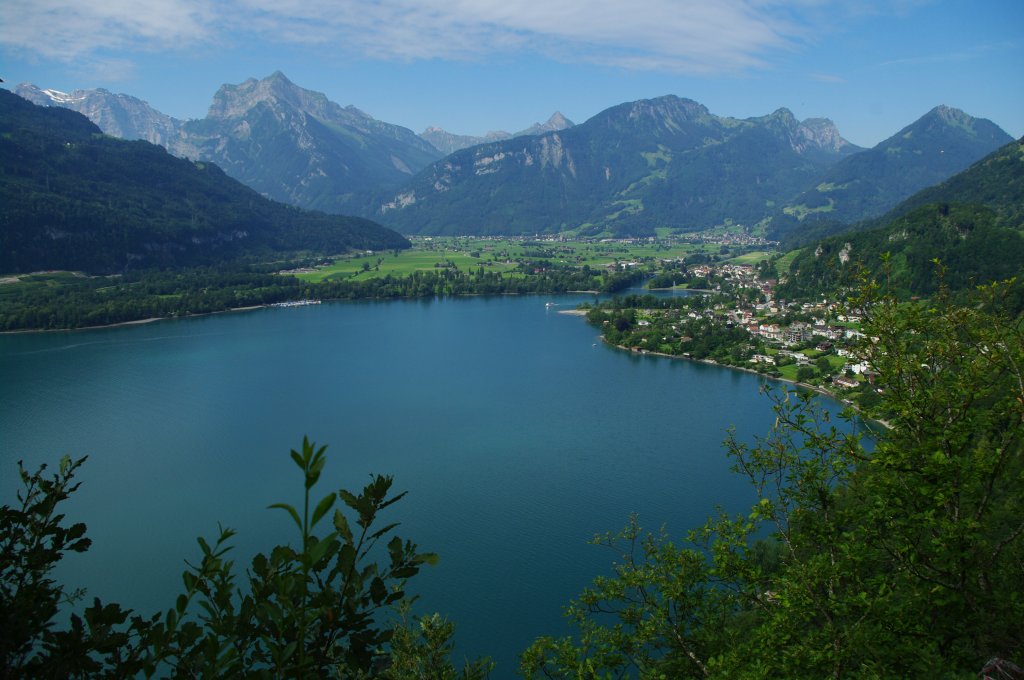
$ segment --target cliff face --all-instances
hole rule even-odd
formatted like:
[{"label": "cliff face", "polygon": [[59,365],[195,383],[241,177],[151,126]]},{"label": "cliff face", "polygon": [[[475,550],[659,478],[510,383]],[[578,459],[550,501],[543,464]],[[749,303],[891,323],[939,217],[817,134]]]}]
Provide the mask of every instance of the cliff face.
[{"label": "cliff face", "polygon": [[58,106],[71,109],[83,114],[95,123],[106,134],[128,140],[141,139],[164,147],[176,137],[183,122],[154,109],[146,102],[128,95],[112,93],[104,89],[80,90],[66,93],[51,89],[41,89],[29,83],[23,83],[15,88],[15,93],[37,105],[46,106]]}]

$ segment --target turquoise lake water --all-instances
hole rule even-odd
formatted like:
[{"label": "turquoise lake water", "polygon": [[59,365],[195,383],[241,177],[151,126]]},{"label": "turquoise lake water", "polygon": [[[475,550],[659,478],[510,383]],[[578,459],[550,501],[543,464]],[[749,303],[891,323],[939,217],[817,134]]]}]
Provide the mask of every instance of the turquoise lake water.
[{"label": "turquoise lake water", "polygon": [[396,488],[410,493],[392,509],[402,535],[441,555],[441,562],[410,582],[423,610],[440,611],[456,622],[459,655],[490,655],[499,662],[494,679],[514,676],[516,654],[538,636],[570,633],[561,615],[564,605],[617,557],[586,542],[596,534],[621,529],[635,511],[644,527],[680,536],[714,512],[716,505],[742,512],[752,498],[746,483],[731,472],[721,443],[732,425],[742,440],[766,433],[774,418],[757,376],[713,366],[620,352],[600,344],[596,330],[579,317],[560,314],[585,296],[488,298],[332,304],[286,309],[267,309],[91,331],[0,336],[0,491],[6,504],[14,498],[16,460],[30,465],[89,454],[80,490],[66,508],[71,519],[87,522],[94,546],[87,554],[67,557],[58,575],[65,583],[148,613],[172,606],[184,560],[197,557],[196,535],[215,536],[218,521],[238,531],[236,557],[244,566],[253,552],[292,538],[288,518],[266,505],[301,500],[301,478],[286,453],[306,436],[329,447],[321,489],[360,488],[374,472],[395,475]]}]

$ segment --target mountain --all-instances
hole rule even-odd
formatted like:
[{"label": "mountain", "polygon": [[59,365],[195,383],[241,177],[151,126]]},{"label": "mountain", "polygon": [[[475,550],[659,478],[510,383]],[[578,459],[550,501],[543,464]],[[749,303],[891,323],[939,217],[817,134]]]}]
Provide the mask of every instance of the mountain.
[{"label": "mountain", "polygon": [[69,95],[24,84],[17,93],[36,103],[71,108],[86,115],[107,134],[128,139],[145,139],[164,146],[177,157],[215,162],[230,175],[269,198],[307,208],[336,213],[356,212],[371,193],[398,186],[442,154],[407,128],[378,121],[353,106],[343,107],[327,99],[326,95],[298,87],[279,71],[262,80],[250,79],[238,85],[224,85],[217,91],[205,119],[180,121],[160,113],[141,100],[100,90],[77,90]]},{"label": "mountain", "polygon": [[29,83],[21,83],[15,90],[16,94],[40,106],[57,106],[74,110],[86,116],[106,134],[129,140],[141,139],[164,147],[177,136],[182,122],[152,108],[148,103],[125,94],[114,94],[104,89],[81,90],[77,89],[70,93],[65,93],[51,89],[41,89]]},{"label": "mountain", "polygon": [[325,95],[298,87],[278,71],[262,80],[249,79],[238,85],[223,85],[215,95],[206,118],[185,123],[178,138],[167,146],[177,156],[216,162],[230,175],[270,198],[302,207],[336,213],[353,211],[365,193],[397,186],[442,154],[406,128],[379,121],[352,106],[343,107],[327,99]]},{"label": "mountain", "polygon": [[444,154],[448,155],[459,150],[480,144],[504,140],[522,136],[538,135],[553,131],[560,131],[571,127],[575,124],[557,111],[544,123],[536,123],[528,128],[517,133],[509,133],[502,131],[493,131],[482,137],[452,134],[438,127],[429,127],[419,136]]},{"label": "mountain", "polygon": [[[903,202],[874,228],[832,236],[802,250],[791,264],[790,279],[779,294],[798,295],[834,289],[852,280],[858,267],[862,265],[877,274],[881,272],[883,255],[888,254],[890,268],[885,283],[897,293],[923,295],[935,292],[938,282],[934,261],[938,260],[946,268],[942,283],[954,291],[998,280],[1019,276],[1024,269],[1024,140],[1011,142],[943,183],[920,192]],[[1018,293],[1024,296],[1024,286],[1017,286]]]},{"label": "mountain", "polygon": [[405,233],[515,234],[574,230],[582,234],[653,234],[656,227],[696,230],[730,222],[752,225],[773,215],[776,202],[795,194],[830,165],[860,149],[842,139],[832,122],[820,119],[800,122],[785,108],[767,116],[742,120],[715,116],[697,102],[672,96],[614,106],[571,128],[475,146],[460,150],[428,167],[382,203],[373,217]]},{"label": "mountain", "polygon": [[939,105],[918,120],[869,150],[850,156],[829,169],[814,186],[808,188],[784,206],[784,212],[800,219],[826,219],[838,222],[849,223],[880,215],[916,192],[947,179],[996,149],[1012,141],[1011,137],[991,121],[971,117],[962,111]]},{"label": "mountain", "polygon": [[82,115],[66,109],[39,107],[5,90],[0,90],[0,272],[24,272],[45,269],[83,270],[92,273],[108,273],[143,267],[213,264],[243,256],[302,251],[335,253],[353,249],[407,248],[408,242],[396,233],[367,220],[306,211],[270,201],[226,175],[216,165],[177,158],[146,141],[125,141],[103,135],[99,128]]},{"label": "mountain", "polygon": [[1024,137],[1006,145],[977,162],[964,171],[941,183],[923,190],[903,202],[887,214],[884,221],[891,221],[923,205],[943,203],[980,204],[994,211],[1006,225],[1024,230]]}]

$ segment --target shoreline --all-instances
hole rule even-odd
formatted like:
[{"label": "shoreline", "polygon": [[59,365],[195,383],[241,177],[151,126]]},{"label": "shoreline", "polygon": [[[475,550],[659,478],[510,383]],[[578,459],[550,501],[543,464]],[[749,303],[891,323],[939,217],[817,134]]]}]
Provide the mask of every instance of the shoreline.
[{"label": "shoreline", "polygon": [[[266,303],[185,315],[152,317],[108,324],[82,326],[71,328],[28,328],[0,331],[0,335],[8,335],[30,333],[48,333],[85,331],[147,324],[158,321],[199,317],[227,313],[253,310],[274,307],[277,303]],[[600,291],[584,290],[575,290],[562,293],[534,293],[504,292],[497,295],[506,296],[533,295],[539,296],[548,295],[585,294],[601,295]],[[423,299],[415,296],[401,296],[392,298],[336,298],[320,300],[321,302],[358,301],[372,300],[377,301]],[[485,295],[478,293],[467,293],[458,295],[439,297],[476,297]],[[435,298],[440,296],[431,296]]]},{"label": "shoreline", "polygon": [[870,417],[863,413],[859,406],[837,394],[822,387],[781,377],[770,376],[750,368],[723,364],[711,360],[668,354],[646,350],[641,350],[634,352],[631,348],[620,345],[614,345],[610,343],[601,335],[601,342],[610,347],[632,354],[638,354],[642,356],[653,356],[676,360],[683,360],[722,368],[750,373],[771,381],[787,383],[816,393],[834,400],[840,404],[851,409],[864,421],[877,423],[887,430],[892,428],[887,421]]},{"label": "shoreline", "polygon": [[88,331],[138,325],[142,325],[165,320],[195,318],[220,314],[270,308],[272,304],[260,304],[213,311],[179,316],[148,317],[144,319],[140,319],[109,324],[84,326],[72,328],[23,329],[0,331],[0,335],[6,335],[36,333],[62,333]]}]

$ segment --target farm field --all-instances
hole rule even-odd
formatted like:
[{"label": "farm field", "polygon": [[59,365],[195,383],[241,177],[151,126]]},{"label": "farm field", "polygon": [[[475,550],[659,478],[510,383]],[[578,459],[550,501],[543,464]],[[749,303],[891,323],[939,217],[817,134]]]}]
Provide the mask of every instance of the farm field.
[{"label": "farm field", "polygon": [[416,271],[429,271],[447,267],[463,270],[480,268],[497,272],[517,272],[523,266],[545,262],[551,265],[600,268],[622,262],[652,262],[700,253],[711,255],[721,253],[720,245],[665,241],[637,242],[543,241],[458,237],[422,237],[413,239],[413,248],[402,251],[365,252],[336,258],[332,264],[294,274],[300,279],[311,282],[342,279],[357,281],[386,276],[406,276]]}]

